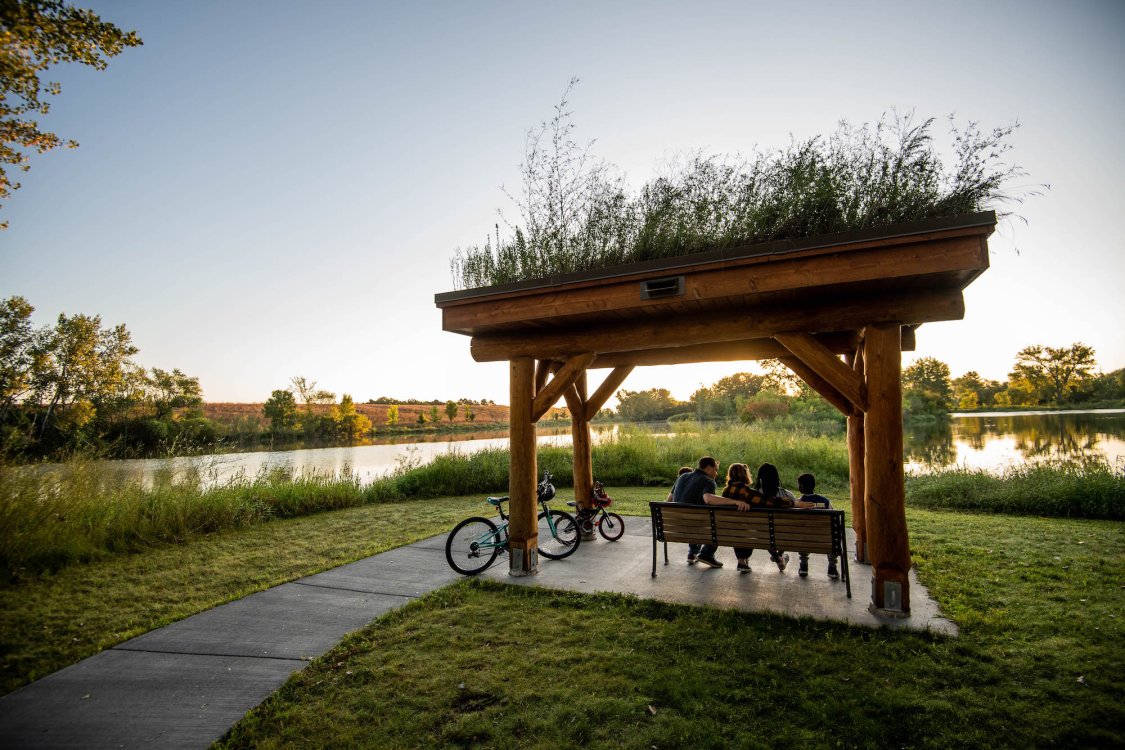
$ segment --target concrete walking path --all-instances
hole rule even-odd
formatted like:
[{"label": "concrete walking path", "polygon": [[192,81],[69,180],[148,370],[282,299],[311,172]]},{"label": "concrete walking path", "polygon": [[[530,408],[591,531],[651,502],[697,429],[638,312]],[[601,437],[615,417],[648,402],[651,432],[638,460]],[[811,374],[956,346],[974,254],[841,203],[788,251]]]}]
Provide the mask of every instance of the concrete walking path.
[{"label": "concrete walking path", "polygon": [[[0,748],[206,748],[310,661],[334,647],[343,637],[402,604],[462,578],[449,569],[444,557],[445,533],[231,602],[130,640],[0,698]],[[852,599],[846,599],[843,582],[827,579],[824,555],[810,557],[810,577],[798,578],[796,556],[783,574],[760,552],[752,557],[753,574],[738,574],[730,549],[719,550],[725,569],[685,565],[686,545],[669,545],[669,565],[665,566],[661,548],[655,579],[651,575],[651,527],[648,518],[627,517],[626,534],[619,542],[589,541],[566,561],[541,560],[539,574],[516,579],[507,575],[507,558],[501,558],[483,577],[514,584],[593,592],[615,592],[686,604],[813,617],[864,626],[923,629],[956,635],[956,626],[941,617],[935,604],[911,572],[912,617],[906,619],[884,618],[868,611],[870,568],[852,563]]]}]

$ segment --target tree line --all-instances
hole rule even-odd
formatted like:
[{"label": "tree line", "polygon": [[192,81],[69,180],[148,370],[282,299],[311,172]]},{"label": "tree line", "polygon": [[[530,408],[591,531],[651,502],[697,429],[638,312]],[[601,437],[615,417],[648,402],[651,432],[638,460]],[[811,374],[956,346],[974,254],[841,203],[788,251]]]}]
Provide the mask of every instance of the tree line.
[{"label": "tree line", "polygon": [[[1125,369],[1096,374],[1097,365],[1093,348],[1077,342],[1069,347],[1028,346],[1019,351],[1006,381],[987,380],[972,370],[954,379],[947,364],[933,357],[921,358],[902,371],[904,415],[909,418],[930,418],[942,416],[955,409],[969,410],[978,408],[1094,406],[1125,403]],[[801,420],[843,420],[839,412],[777,360],[763,360],[764,374],[738,373],[696,390],[686,402],[675,399],[667,389],[619,390],[617,411],[603,410],[599,418],[638,422],[688,419],[753,421],[786,418]]]},{"label": "tree line", "polygon": [[[343,395],[339,404],[335,403],[335,394],[317,387],[317,382],[302,376],[291,377],[289,388],[274,390],[263,406],[262,415],[268,423],[271,437],[285,439],[340,440],[351,441],[372,436],[377,428],[368,417],[357,412],[353,398],[348,394]],[[465,422],[473,423],[477,418],[473,406],[495,403],[486,399],[475,401],[470,399],[421,401],[414,399],[394,401],[386,397],[368,400],[368,404],[388,405],[384,426],[391,429],[408,426],[400,421],[399,405],[429,405],[429,411],[419,410],[413,423],[418,426],[440,423],[443,415],[451,425],[460,413]]]},{"label": "tree line", "polygon": [[400,425],[398,403],[390,404],[384,424],[376,427],[368,416],[358,412],[353,396],[344,393],[337,404],[336,394],[319,387],[316,381],[302,376],[292,377],[288,388],[273,391],[261,410],[269,432],[262,435],[259,420],[221,421],[205,418],[200,380],[177,369],[143,368],[133,358],[139,352],[126,325],[106,326],[99,315],[60,314],[54,323],[37,327],[31,322],[34,307],[22,296],[0,300],[0,459],[56,457],[74,454],[125,456],[180,452],[229,440],[236,442],[288,441],[349,442],[369,437],[378,429],[452,423],[459,417],[470,424],[478,418],[474,407],[493,404],[488,399],[426,402],[411,399],[401,403],[430,405],[428,410],[419,412],[410,425]]},{"label": "tree line", "polygon": [[60,314],[53,324],[35,327],[30,320],[35,308],[23,297],[16,296],[0,301],[0,454],[38,456],[77,450],[150,449],[166,443],[213,441],[220,432],[217,425],[201,416],[202,394],[198,379],[177,369],[143,368],[132,359],[138,350],[126,325],[104,326],[100,316]]},{"label": "tree line", "polygon": [[921,358],[903,371],[904,405],[907,414],[938,414],[953,409],[969,410],[981,408],[1036,407],[1064,407],[1110,405],[1125,401],[1125,368],[1098,374],[1095,350],[1080,342],[1057,348],[1036,344],[1019,350],[1005,382],[982,378],[975,370],[953,379],[948,365],[934,358]]}]

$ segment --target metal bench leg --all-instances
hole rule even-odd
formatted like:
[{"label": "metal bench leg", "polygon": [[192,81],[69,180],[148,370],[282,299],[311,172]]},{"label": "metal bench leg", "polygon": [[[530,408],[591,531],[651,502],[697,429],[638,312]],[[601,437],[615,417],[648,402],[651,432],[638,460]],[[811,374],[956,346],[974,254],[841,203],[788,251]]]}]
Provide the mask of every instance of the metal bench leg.
[{"label": "metal bench leg", "polygon": [[652,570],[651,576],[656,578],[657,548],[657,539],[654,533],[652,541],[653,545]]}]

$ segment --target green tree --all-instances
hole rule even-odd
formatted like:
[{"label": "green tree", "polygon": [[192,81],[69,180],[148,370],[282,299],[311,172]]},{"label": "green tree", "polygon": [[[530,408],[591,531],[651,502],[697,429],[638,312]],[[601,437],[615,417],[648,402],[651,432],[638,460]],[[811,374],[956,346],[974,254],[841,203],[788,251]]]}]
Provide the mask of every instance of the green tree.
[{"label": "green tree", "polygon": [[291,391],[287,389],[279,389],[273,391],[270,397],[263,406],[263,415],[270,423],[270,428],[273,433],[285,432],[293,429],[297,423],[298,413],[296,401]]},{"label": "green tree", "polygon": [[177,368],[170,372],[157,368],[152,368],[151,373],[147,378],[147,399],[152,404],[158,419],[170,418],[174,409],[179,408],[200,406],[203,402],[201,389],[198,378],[187,376]]},{"label": "green tree", "polygon": [[6,423],[15,405],[32,390],[34,375],[42,349],[37,346],[37,333],[30,320],[34,307],[22,297],[14,296],[0,302],[0,424]]},{"label": "green tree", "polygon": [[709,387],[701,387],[692,394],[690,400],[698,417],[702,419],[711,418],[734,417],[742,405],[760,391],[767,380],[766,376],[749,373],[737,373],[717,381]]},{"label": "green tree", "polygon": [[338,434],[343,438],[349,440],[354,440],[364,436],[371,430],[372,424],[369,418],[357,412],[352,396],[346,393],[342,395],[340,403],[335,408],[335,419]]},{"label": "green tree", "polygon": [[1079,342],[1069,347],[1056,348],[1039,345],[1028,346],[1018,352],[1015,366],[1009,377],[1010,381],[1023,381],[1030,385],[1040,401],[1057,404],[1068,400],[1088,383],[1096,363],[1094,349]]},{"label": "green tree", "polygon": [[1090,385],[1091,395],[1095,400],[1101,401],[1120,400],[1125,399],[1125,367],[1112,372],[1101,374],[1095,377]]},{"label": "green tree", "polygon": [[907,414],[916,415],[945,415],[954,403],[952,382],[948,365],[933,357],[925,357],[917,360],[903,371],[902,376],[904,409]]},{"label": "green tree", "polygon": [[432,404],[429,412],[429,422],[437,424],[440,420],[440,412],[437,403]]},{"label": "green tree", "polygon": [[675,414],[686,410],[687,404],[675,400],[667,389],[651,389],[644,391],[630,391],[623,389],[617,392],[619,402],[618,417],[625,421],[638,421],[636,422],[663,420]]},{"label": "green tree", "polygon": [[[61,0],[0,0],[0,199],[7,199],[20,185],[9,176],[8,167],[27,172],[30,152],[44,153],[64,145],[71,148],[79,146],[74,140],[65,141],[57,135],[41,129],[35,116],[48,114],[49,107],[48,97],[60,94],[59,83],[40,80],[40,74],[58,63],[75,63],[101,70],[107,67],[108,59],[131,47],[143,44],[135,31],[124,32],[111,23],[103,22],[93,11],[71,7]],[[7,222],[2,222],[0,228],[7,228]]]},{"label": "green tree", "polygon": [[465,403],[463,406],[463,416],[467,422],[475,422],[476,415],[474,411],[469,403]]},{"label": "green tree", "polygon": [[67,420],[69,429],[77,429],[92,421],[99,408],[130,401],[132,395],[138,391],[134,376],[140,371],[128,359],[139,350],[132,344],[131,335],[124,325],[103,329],[100,316],[61,314],[54,327],[44,332],[36,357],[41,364],[34,376],[32,402],[41,407],[38,414],[38,433],[41,440],[60,409],[68,411]]},{"label": "green tree", "polygon": [[740,419],[745,422],[754,422],[760,420],[766,421],[784,416],[789,413],[790,403],[788,398],[771,389],[762,391],[756,394],[745,403],[739,415]]},{"label": "green tree", "polygon": [[388,409],[386,420],[386,425],[393,427],[397,425],[399,421],[399,408],[397,404],[391,404]]},{"label": "green tree", "polygon": [[458,404],[454,401],[451,400],[446,402],[445,407],[445,413],[451,425],[458,413]]},{"label": "green tree", "polygon": [[335,394],[326,390],[317,388],[317,381],[308,379],[302,376],[295,376],[290,379],[292,388],[305,406],[306,415],[312,415],[314,411],[314,406],[318,404],[331,404],[335,402]]},{"label": "green tree", "polygon": [[426,416],[423,411],[419,411],[417,419],[417,424],[421,425],[426,423]]}]

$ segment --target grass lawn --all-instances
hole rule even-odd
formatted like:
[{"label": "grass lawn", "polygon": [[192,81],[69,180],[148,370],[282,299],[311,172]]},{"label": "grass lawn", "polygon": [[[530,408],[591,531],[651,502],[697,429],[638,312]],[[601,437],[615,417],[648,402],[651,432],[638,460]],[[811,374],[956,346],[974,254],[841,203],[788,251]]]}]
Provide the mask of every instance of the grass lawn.
[{"label": "grass lawn", "polygon": [[[909,508],[911,544],[919,575],[963,633],[955,639],[651,603],[620,596],[585,596],[465,582],[391,613],[313,664],[235,728],[227,743],[231,746],[493,746],[562,747],[583,744],[619,747],[856,746],[1120,746],[1125,740],[1125,646],[1125,526],[1117,522],[955,513]],[[75,566],[0,590],[5,692],[135,635],[242,595],[447,530],[457,519],[486,510],[479,495],[352,508],[193,538],[185,543]],[[642,514],[661,489],[611,489],[617,511]],[[829,496],[841,496],[842,488],[824,487]]]},{"label": "grass lawn", "polygon": [[1125,646],[1125,528],[1117,523],[911,511],[912,544],[920,575],[963,631],[959,638],[879,631],[779,617],[691,608],[615,596],[548,592],[471,581],[443,590],[380,619],[305,670],[238,725],[224,747],[574,747],[666,748],[671,747],[1109,747],[1125,742]]}]

